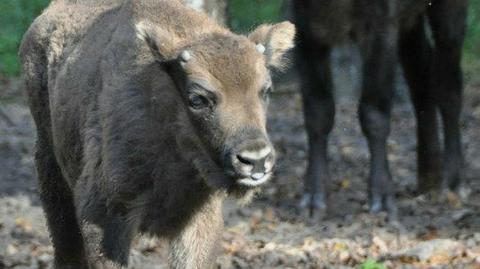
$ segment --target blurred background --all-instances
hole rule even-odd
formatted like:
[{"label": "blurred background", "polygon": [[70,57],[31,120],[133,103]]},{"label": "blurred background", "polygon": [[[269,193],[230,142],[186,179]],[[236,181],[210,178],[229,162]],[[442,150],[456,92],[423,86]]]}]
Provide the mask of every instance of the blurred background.
[{"label": "blurred background", "polygon": [[[480,133],[480,0],[470,0],[467,35],[464,43],[463,66],[465,81],[465,105],[462,120],[463,139],[466,162],[465,176],[470,185],[470,197],[466,202],[449,195],[432,199],[414,195],[416,166],[415,122],[400,68],[398,70],[397,96],[392,118],[392,134],[388,142],[389,154],[402,219],[400,226],[390,227],[385,221],[385,216],[371,216],[365,207],[367,200],[366,181],[369,156],[366,142],[361,133],[356,113],[356,97],[359,85],[359,55],[353,44],[346,44],[334,50],[332,63],[338,103],[335,128],[331,134],[329,149],[331,178],[329,203],[331,208],[327,220],[309,222],[304,219],[296,206],[302,191],[302,179],[305,171],[307,151],[301,100],[294,69],[279,77],[272,99],[269,121],[270,134],[279,154],[279,164],[276,178],[250,206],[241,209],[231,200],[225,206],[226,227],[221,245],[221,255],[217,263],[218,268],[357,268],[370,269],[395,268],[480,268],[480,142],[478,138]],[[21,38],[32,21],[48,4],[50,0],[0,0],[0,268],[51,268],[52,252],[37,192],[32,154],[35,135],[31,118],[21,89],[20,68],[17,51]],[[271,23],[291,18],[289,0],[186,0],[193,8],[202,9],[238,33],[247,33],[260,23]],[[131,268],[154,268],[165,266],[165,246],[161,240],[142,238],[137,240],[131,259]]]},{"label": "blurred background", "polygon": [[[3,79],[18,76],[20,69],[17,53],[18,46],[24,33],[32,21],[48,4],[50,0],[2,0],[0,4],[0,73]],[[251,0],[247,1],[243,0],[186,0],[191,2],[194,7],[204,7],[211,13],[218,17],[220,21],[225,22],[236,32],[241,33],[245,33],[254,28],[255,26],[265,22],[277,22],[285,18],[290,16],[289,6],[286,0]],[[468,30],[464,48],[464,63],[467,73],[480,70],[479,62],[480,52],[480,0],[471,0],[468,21]]]}]

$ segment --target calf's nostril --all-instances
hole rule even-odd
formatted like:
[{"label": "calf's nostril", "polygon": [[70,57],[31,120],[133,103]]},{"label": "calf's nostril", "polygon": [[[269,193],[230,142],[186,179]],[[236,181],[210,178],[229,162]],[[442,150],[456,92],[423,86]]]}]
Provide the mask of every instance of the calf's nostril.
[{"label": "calf's nostril", "polygon": [[249,149],[241,151],[231,157],[233,157],[233,164],[235,171],[243,176],[249,177],[255,180],[262,179],[266,173],[270,173],[272,170],[274,160],[274,156],[273,151],[271,147],[266,146],[259,149]]}]

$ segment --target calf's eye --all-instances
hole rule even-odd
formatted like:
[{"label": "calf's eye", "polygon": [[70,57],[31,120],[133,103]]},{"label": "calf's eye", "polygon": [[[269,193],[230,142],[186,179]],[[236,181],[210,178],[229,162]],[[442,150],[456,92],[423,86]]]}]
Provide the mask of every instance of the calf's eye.
[{"label": "calf's eye", "polygon": [[194,93],[189,95],[189,105],[194,109],[198,109],[196,110],[203,109],[209,107],[210,104],[208,99],[204,96],[197,94]]},{"label": "calf's eye", "polygon": [[263,99],[268,99],[269,96],[273,90],[271,86],[264,88],[261,93]]}]

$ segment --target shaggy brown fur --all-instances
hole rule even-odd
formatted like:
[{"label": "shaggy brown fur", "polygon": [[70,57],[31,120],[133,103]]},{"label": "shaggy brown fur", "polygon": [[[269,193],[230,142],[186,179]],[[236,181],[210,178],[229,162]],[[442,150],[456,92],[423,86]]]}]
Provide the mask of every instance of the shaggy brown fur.
[{"label": "shaggy brown fur", "polygon": [[261,26],[248,37],[233,34],[204,15],[184,6],[180,1],[164,0],[123,1],[117,0],[57,0],[52,3],[32,25],[24,37],[20,51],[30,106],[38,131],[36,160],[42,200],[55,250],[56,268],[115,268],[127,265],[131,239],[140,232],[171,238],[171,266],[177,268],[204,268],[212,265],[217,237],[222,227],[221,204],[227,193],[246,195],[271,176],[275,155],[267,136],[265,115],[271,82],[269,69],[283,67],[282,55],[293,46],[294,26],[288,22]]}]

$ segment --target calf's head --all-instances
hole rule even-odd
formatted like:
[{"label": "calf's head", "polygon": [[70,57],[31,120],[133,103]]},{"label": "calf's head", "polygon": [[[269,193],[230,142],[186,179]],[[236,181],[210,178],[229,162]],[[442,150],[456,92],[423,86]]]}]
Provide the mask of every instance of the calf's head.
[{"label": "calf's head", "polygon": [[183,99],[190,121],[196,130],[196,134],[212,160],[227,174],[226,180],[235,185],[249,188],[261,185],[271,177],[275,161],[275,152],[266,132],[266,111],[269,101],[269,95],[272,89],[271,69],[281,69],[284,65],[283,54],[293,46],[295,28],[290,22],[276,24],[260,26],[247,37],[233,34],[227,31],[205,34],[192,41],[184,41],[176,40],[174,35],[164,30],[142,24],[136,25],[139,36],[145,40],[158,61],[166,65],[172,74]]}]

